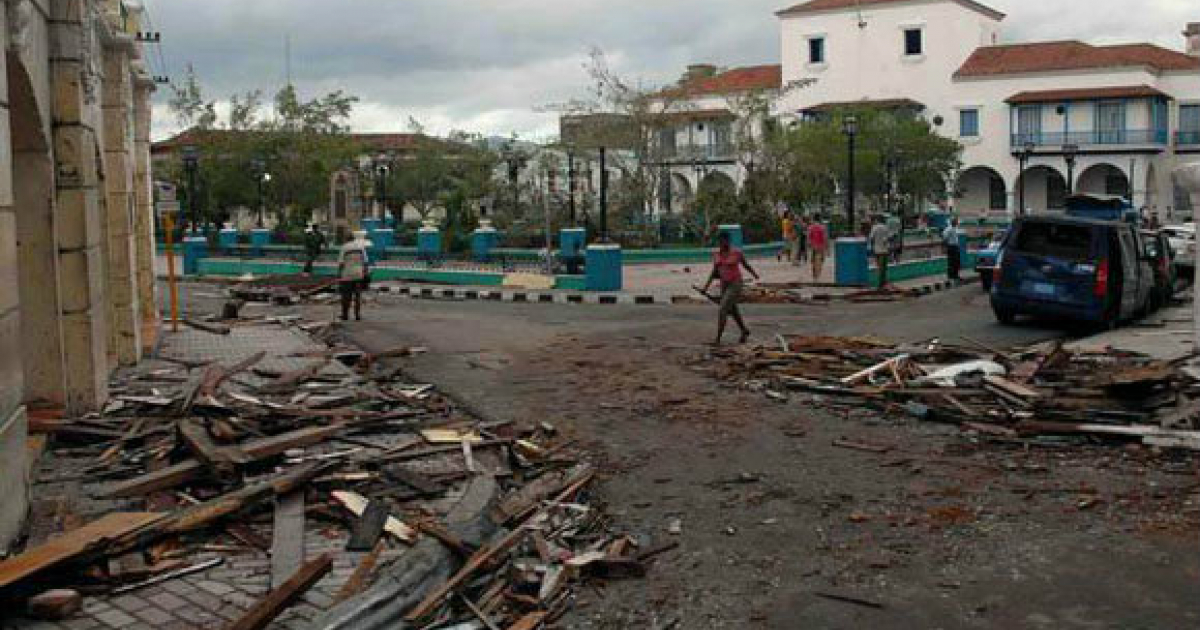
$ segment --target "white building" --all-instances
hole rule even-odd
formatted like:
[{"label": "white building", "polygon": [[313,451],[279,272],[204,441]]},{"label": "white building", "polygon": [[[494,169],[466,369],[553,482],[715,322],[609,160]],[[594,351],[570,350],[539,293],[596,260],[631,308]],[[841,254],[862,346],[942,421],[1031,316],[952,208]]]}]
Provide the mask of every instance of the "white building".
[{"label": "white building", "polygon": [[[696,64],[689,67],[677,85],[660,92],[651,108],[657,119],[653,148],[647,160],[650,166],[661,169],[657,209],[660,215],[679,214],[690,206],[702,182],[739,188],[745,181],[753,153],[746,150],[746,140],[761,136],[763,122],[772,115],[781,93],[782,69],[778,64],[741,67],[720,71],[714,65]],[[766,105],[766,110],[759,110],[759,105]]]},{"label": "white building", "polygon": [[916,109],[943,134],[957,138],[964,146],[963,166],[949,203],[965,214],[1014,211],[1022,205],[1036,212],[1061,207],[1067,191],[1130,195],[1134,204],[1167,220],[1180,217],[1188,205],[1186,196],[1173,189],[1169,174],[1177,164],[1200,161],[1200,23],[1187,25],[1187,53],[1148,44],[1095,46],[1077,41],[1002,44],[1002,13],[970,0],[812,0],[778,12],[781,26],[782,82],[812,81],[807,87],[782,95],[778,110],[801,115],[856,103]]}]

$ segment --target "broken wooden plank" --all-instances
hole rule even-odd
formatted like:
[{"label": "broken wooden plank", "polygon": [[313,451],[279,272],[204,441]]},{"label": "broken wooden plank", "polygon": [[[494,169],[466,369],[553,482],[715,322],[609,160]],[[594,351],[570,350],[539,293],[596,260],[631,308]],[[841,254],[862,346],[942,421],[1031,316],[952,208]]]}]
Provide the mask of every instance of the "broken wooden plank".
[{"label": "broken wooden plank", "polygon": [[443,527],[431,521],[424,520],[416,522],[418,530],[431,536],[437,539],[458,555],[464,558],[468,558],[478,550],[470,545]]},{"label": "broken wooden plank", "polygon": [[70,561],[92,551],[103,548],[112,540],[134,534],[161,523],[167,518],[167,514],[150,512],[118,512],[108,514],[79,528],[69,531],[23,553],[0,562],[0,590],[40,572]]},{"label": "broken wooden plank", "polygon": [[412,489],[421,497],[433,497],[440,496],[446,492],[446,486],[423,474],[408,469],[401,465],[392,465],[384,468],[382,472],[390,479]]},{"label": "broken wooden plank", "polygon": [[346,547],[346,551],[361,552],[368,551],[374,547],[384,532],[384,528],[390,512],[385,504],[379,500],[370,500],[361,516],[353,528]]},{"label": "broken wooden plank", "polygon": [[1003,377],[995,375],[987,375],[984,379],[985,388],[996,390],[1000,390],[1004,393],[1017,399],[1027,401],[1037,400],[1043,397],[1042,393],[1031,388],[1011,381]]},{"label": "broken wooden plank", "polygon": [[226,630],[261,630],[267,627],[276,617],[297,600],[332,569],[333,555],[328,553],[320,556],[305,565],[280,586],[274,589],[241,617],[226,627]]},{"label": "broken wooden plank", "polygon": [[[427,595],[425,599],[408,613],[405,618],[408,622],[414,622],[428,616],[451,593],[467,580],[478,570],[491,562],[493,558],[507,551],[520,540],[526,531],[522,525],[516,528],[499,540],[478,550],[451,578]],[[552,503],[557,504],[569,499],[593,478],[594,471],[590,470],[557,495]]]},{"label": "broken wooden plank", "polygon": [[272,479],[255,483],[188,508],[172,516],[159,527],[161,533],[178,534],[196,530],[218,520],[235,514],[270,496],[285,494],[306,486],[309,481],[332,468],[330,464],[310,464],[296,467]]},{"label": "broken wooden plank", "polygon": [[549,612],[541,611],[535,611],[527,614],[511,625],[506,630],[535,630],[546,618]]},{"label": "broken wooden plank", "polygon": [[431,444],[457,444],[468,441],[474,443],[479,443],[484,441],[477,431],[472,430],[466,431],[462,431],[454,429],[426,429],[419,432],[422,437]]},{"label": "broken wooden plank", "polygon": [[277,379],[259,388],[262,393],[288,393],[306,381],[316,376],[325,369],[329,362],[329,358],[304,367],[281,374]]},{"label": "broken wooden plank", "polygon": [[814,591],[813,594],[820,597],[833,600],[845,602],[867,607],[879,609],[884,608],[884,604],[871,600],[860,597],[838,593],[825,591]]},{"label": "broken wooden plank", "polygon": [[231,328],[227,325],[204,322],[186,317],[183,322],[186,326],[213,334],[225,336],[231,334]]},{"label": "broken wooden plank", "polygon": [[387,546],[383,541],[379,541],[371,551],[362,558],[352,574],[334,596],[334,605],[359,594],[366,588],[372,576],[379,557]]},{"label": "broken wooden plank", "polygon": [[275,497],[274,507],[272,540],[270,556],[271,560],[271,588],[278,588],[303,565],[305,558],[305,490],[301,488]]},{"label": "broken wooden plank", "polygon": [[183,442],[202,464],[210,468],[220,476],[231,476],[235,471],[237,467],[252,462],[250,456],[237,446],[222,446],[215,443],[206,427],[198,419],[190,418],[179,421],[178,430]]},{"label": "broken wooden plank", "polygon": [[[138,496],[161,490],[172,488],[195,479],[204,469],[202,462],[192,459],[128,480],[111,485],[102,492],[101,497],[114,498]],[[270,437],[250,440],[239,446],[252,460],[257,461],[282,454],[290,449],[303,447],[319,443],[335,435],[344,429],[340,424],[320,427],[312,427]]]},{"label": "broken wooden plank", "polygon": [[503,498],[494,508],[491,515],[496,523],[505,523],[517,519],[537,506],[539,502],[582,479],[589,477],[595,472],[589,464],[583,464],[569,471],[560,471],[548,472],[530,482]]},{"label": "broken wooden plank", "polygon": [[[330,494],[334,499],[349,511],[356,516],[363,516],[368,504],[368,499],[356,493],[347,491],[334,491]],[[383,529],[406,544],[413,544],[416,540],[418,532],[394,516],[388,516]]]}]

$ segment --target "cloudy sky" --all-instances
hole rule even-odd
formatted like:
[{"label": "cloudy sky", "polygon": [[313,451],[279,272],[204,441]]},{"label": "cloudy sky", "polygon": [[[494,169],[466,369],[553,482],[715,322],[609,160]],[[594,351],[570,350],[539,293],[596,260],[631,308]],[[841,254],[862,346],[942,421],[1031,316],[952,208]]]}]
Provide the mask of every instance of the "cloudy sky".
[{"label": "cloudy sky", "polygon": [[[555,115],[543,112],[546,105],[585,95],[588,85],[583,68],[590,48],[601,48],[619,74],[657,85],[676,79],[687,64],[700,61],[726,66],[779,62],[778,27],[773,12],[790,4],[782,0],[144,0],[155,30],[163,33],[162,56],[151,50],[153,73],[179,77],[187,63],[193,64],[210,99],[221,101],[233,93],[257,88],[273,94],[285,81],[285,40],[290,39],[292,78],[304,98],[341,88],[361,98],[351,123],[356,131],[404,131],[411,115],[436,134],[456,129],[537,139],[555,133]],[[1200,20],[1200,3],[1187,0],[983,0],[1006,14],[1006,41],[1076,38],[1099,43],[1149,40],[1173,48],[1182,48],[1181,29],[1186,22]],[[155,136],[159,138],[178,129],[165,106],[167,90],[161,90],[155,112]]]}]

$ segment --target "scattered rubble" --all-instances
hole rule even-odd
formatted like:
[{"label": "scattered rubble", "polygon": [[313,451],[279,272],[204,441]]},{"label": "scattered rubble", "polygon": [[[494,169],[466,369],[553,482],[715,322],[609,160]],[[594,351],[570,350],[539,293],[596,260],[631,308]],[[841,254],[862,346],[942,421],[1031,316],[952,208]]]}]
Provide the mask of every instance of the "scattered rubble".
[{"label": "scattered rubble", "polygon": [[872,338],[778,336],[774,344],[745,347],[712,349],[694,368],[779,399],[803,394],[830,403],[849,401],[884,412],[900,411],[923,420],[954,424],[992,439],[1015,440],[1071,436],[1107,441],[1139,441],[1149,446],[1200,450],[1200,382],[1186,365],[1192,357],[1163,362],[1130,352],[1067,350],[1060,341],[1006,352],[969,340],[957,345],[937,340],[901,346]]},{"label": "scattered rubble", "polygon": [[[210,569],[232,554],[269,553],[272,590],[228,627],[262,629],[331,572],[331,554],[305,557],[305,532],[345,541],[348,551],[367,552],[340,589],[327,626],[373,627],[361,617],[368,608],[379,627],[536,627],[562,617],[572,604],[574,584],[644,576],[650,558],[666,549],[612,530],[603,509],[589,501],[595,470],[572,440],[541,419],[526,426],[474,419],[429,384],[410,383],[391,359],[419,354],[421,348],[401,348],[373,355],[330,341],[321,349],[278,358],[261,351],[232,364],[163,358],[124,376],[104,414],[65,419],[34,413],[30,431],[50,438],[54,456],[73,462],[87,493],[100,500],[119,501],[126,509],[85,518],[75,515],[59,523],[60,535],[31,542],[24,552],[0,562],[0,600],[45,618],[63,618],[78,610],[78,595],[109,597]],[[374,581],[402,584],[412,564],[423,567],[405,593],[407,606],[384,615],[359,599],[372,597]],[[277,318],[273,321],[206,323],[194,328],[225,338],[240,325],[288,325],[329,338],[329,325]],[[278,369],[280,358],[304,363],[296,369]],[[470,495],[480,499],[470,514],[460,514]],[[386,549],[402,550],[385,560]]]}]

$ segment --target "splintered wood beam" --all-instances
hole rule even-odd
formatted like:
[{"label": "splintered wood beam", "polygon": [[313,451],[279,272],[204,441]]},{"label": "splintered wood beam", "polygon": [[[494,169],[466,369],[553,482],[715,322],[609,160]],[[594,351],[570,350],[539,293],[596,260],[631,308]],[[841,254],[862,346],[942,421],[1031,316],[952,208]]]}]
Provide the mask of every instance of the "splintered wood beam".
[{"label": "splintered wood beam", "polygon": [[275,504],[271,550],[271,584],[274,589],[280,586],[303,565],[305,554],[305,490],[301,488],[275,498]]},{"label": "splintered wood beam", "polygon": [[[175,487],[193,480],[204,471],[204,465],[198,460],[192,459],[109,486],[100,495],[107,498],[117,498],[138,496]],[[256,461],[279,455],[290,449],[304,447],[322,442],[343,430],[341,424],[319,427],[312,427],[275,436],[247,441],[240,446],[241,450]]]},{"label": "splintered wood beam", "polygon": [[226,630],[261,630],[267,627],[274,619],[295,602],[309,589],[332,570],[333,560],[332,554],[326,553],[303,566],[283,584],[273,590],[237,620],[226,626]]}]

